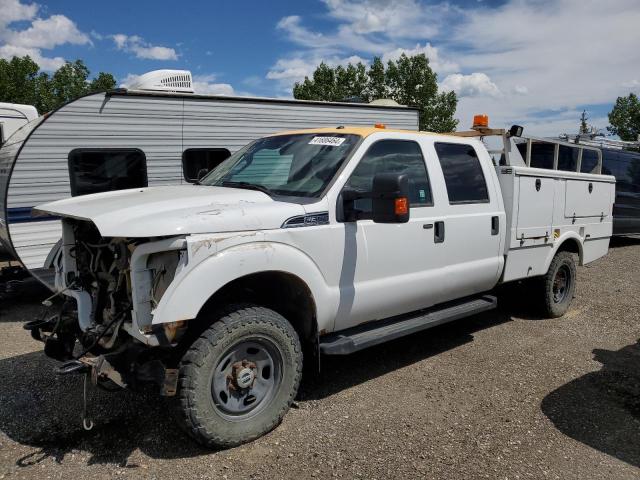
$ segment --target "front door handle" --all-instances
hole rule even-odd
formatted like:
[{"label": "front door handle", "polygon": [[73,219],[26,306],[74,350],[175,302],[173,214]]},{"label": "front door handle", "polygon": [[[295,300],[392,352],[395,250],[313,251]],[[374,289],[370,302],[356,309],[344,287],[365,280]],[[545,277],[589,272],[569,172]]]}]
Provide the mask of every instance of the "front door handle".
[{"label": "front door handle", "polygon": [[498,235],[499,233],[499,217],[494,215],[491,219],[491,232],[492,236]]},{"label": "front door handle", "polygon": [[433,225],[435,225],[434,232],[434,243],[443,243],[445,239],[445,226],[444,221],[438,221]]}]

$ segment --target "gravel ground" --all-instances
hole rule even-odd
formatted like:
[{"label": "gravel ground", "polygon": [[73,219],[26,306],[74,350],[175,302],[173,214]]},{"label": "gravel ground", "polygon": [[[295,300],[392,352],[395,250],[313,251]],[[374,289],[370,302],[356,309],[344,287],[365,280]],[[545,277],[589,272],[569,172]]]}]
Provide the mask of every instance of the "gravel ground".
[{"label": "gravel ground", "polygon": [[452,324],[347,357],[323,359],[323,374],[305,380],[298,402],[275,431],[251,444],[225,451],[208,452],[195,445],[172,424],[165,403],[149,395],[90,391],[90,408],[97,428],[87,433],[80,427],[81,381],[77,378],[57,378],[51,373],[55,363],[45,358],[39,345],[22,328],[22,323],[36,316],[43,293],[36,286],[0,306],[0,479],[9,478],[330,478],[567,478],[640,479],[640,240],[618,240],[607,257],[579,270],[578,292],[571,311],[561,320],[542,320],[536,317],[522,292],[503,292],[500,310]]}]

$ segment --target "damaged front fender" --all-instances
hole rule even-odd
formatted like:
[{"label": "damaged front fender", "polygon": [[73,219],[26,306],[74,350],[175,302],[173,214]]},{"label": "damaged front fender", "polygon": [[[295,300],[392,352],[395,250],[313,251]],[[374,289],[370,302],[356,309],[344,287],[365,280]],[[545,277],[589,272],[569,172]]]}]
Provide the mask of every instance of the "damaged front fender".
[{"label": "damaged front fender", "polygon": [[[153,312],[153,325],[194,319],[211,296],[230,282],[251,274],[273,271],[284,272],[298,277],[307,285],[317,309],[318,328],[330,329],[336,313],[332,309],[332,292],[318,267],[308,255],[293,246],[265,239],[264,234],[251,232],[250,234],[232,234],[216,237],[193,236],[187,238],[188,266],[178,273]],[[250,242],[246,236],[251,235]]]}]

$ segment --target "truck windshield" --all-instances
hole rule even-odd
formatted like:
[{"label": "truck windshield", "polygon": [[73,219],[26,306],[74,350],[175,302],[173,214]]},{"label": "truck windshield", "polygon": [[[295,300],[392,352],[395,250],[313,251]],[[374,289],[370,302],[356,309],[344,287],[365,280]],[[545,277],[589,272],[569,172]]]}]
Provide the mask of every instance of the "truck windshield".
[{"label": "truck windshield", "polygon": [[199,182],[201,185],[218,186],[234,186],[240,188],[254,188],[277,195],[307,197],[317,197],[322,193],[361,138],[357,135],[330,133],[325,134],[311,133],[273,136],[260,139],[252,143],[235,153]]}]

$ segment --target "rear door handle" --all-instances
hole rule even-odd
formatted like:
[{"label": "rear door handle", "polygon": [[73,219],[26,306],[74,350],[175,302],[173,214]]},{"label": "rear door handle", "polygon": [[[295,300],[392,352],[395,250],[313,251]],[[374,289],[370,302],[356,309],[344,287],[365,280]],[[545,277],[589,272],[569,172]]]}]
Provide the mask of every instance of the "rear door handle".
[{"label": "rear door handle", "polygon": [[499,234],[499,217],[494,215],[491,219],[491,234],[494,236]]},{"label": "rear door handle", "polygon": [[434,232],[434,243],[443,243],[445,239],[445,226],[444,221],[438,221],[433,225],[435,225]]}]

